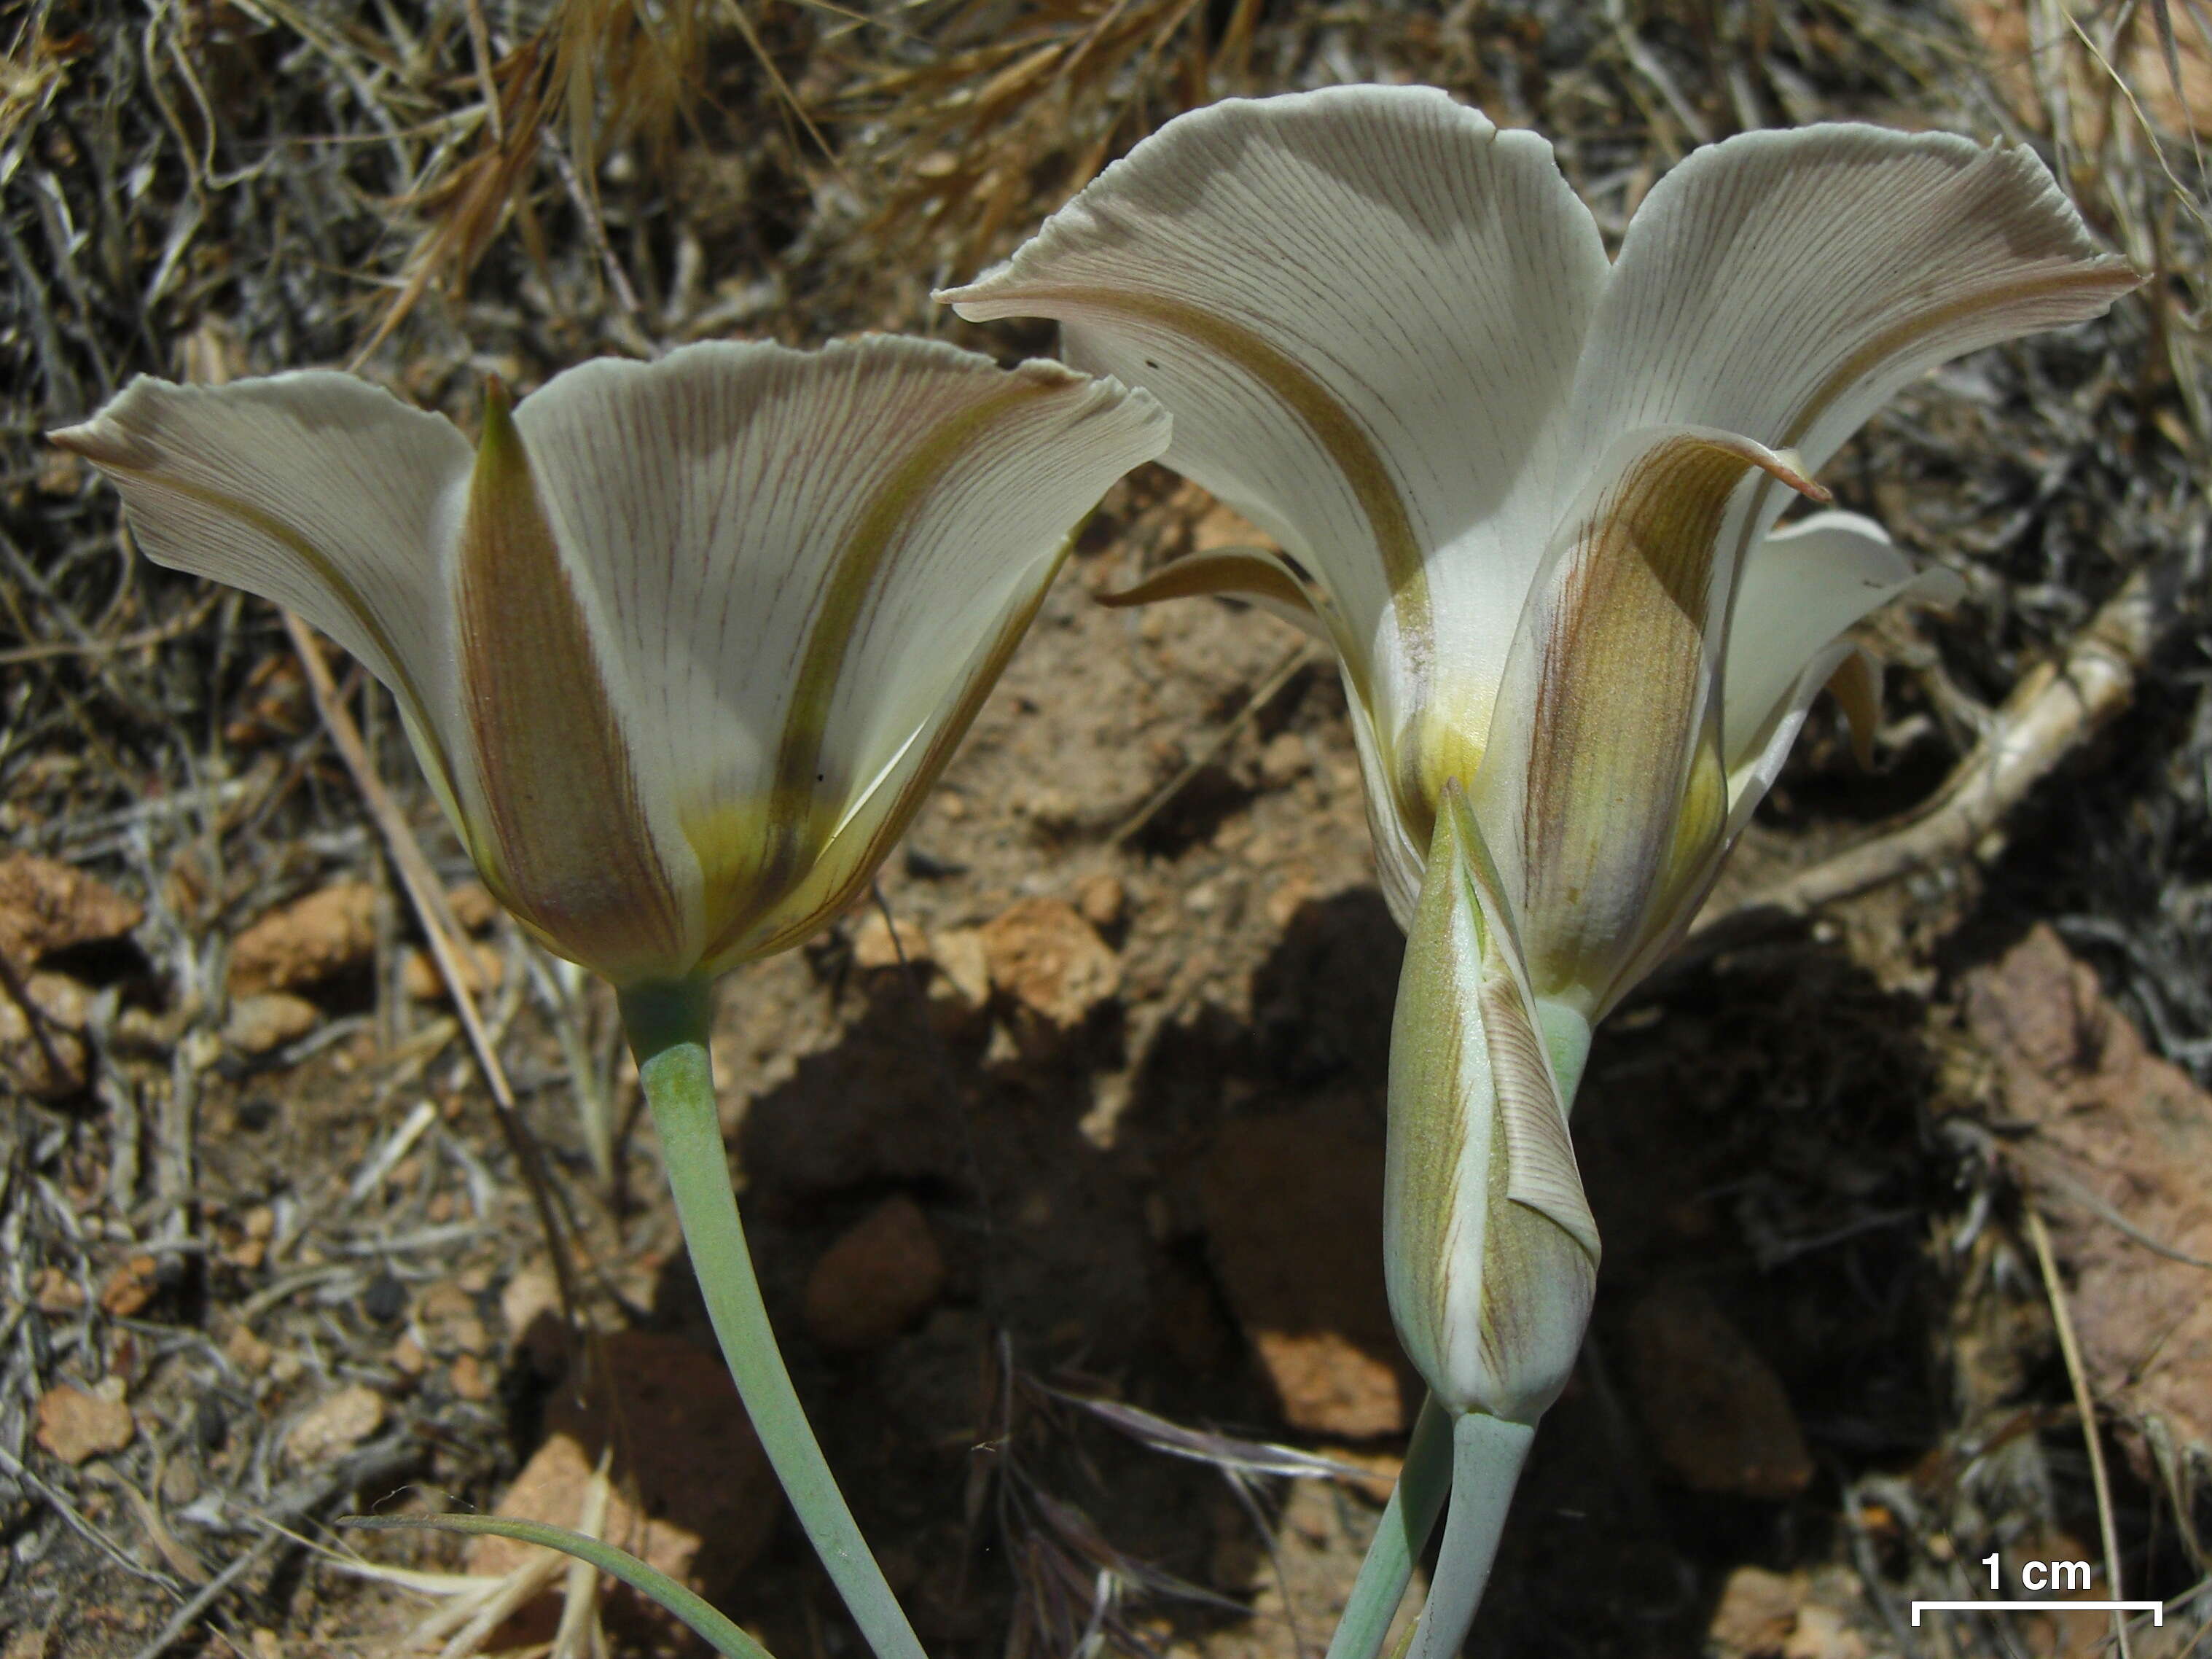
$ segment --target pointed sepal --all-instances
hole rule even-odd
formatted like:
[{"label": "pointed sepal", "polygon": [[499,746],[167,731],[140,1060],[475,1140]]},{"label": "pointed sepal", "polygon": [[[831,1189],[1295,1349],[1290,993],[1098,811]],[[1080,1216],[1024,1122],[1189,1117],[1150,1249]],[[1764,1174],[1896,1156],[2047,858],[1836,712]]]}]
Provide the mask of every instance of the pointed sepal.
[{"label": "pointed sepal", "polygon": [[1499,875],[1459,784],[1446,785],[1402,972],[1391,1044],[1385,1200],[1385,1276],[1401,1339],[1429,1385],[1445,1406],[1532,1424],[1565,1384],[1594,1296],[1600,1244],[1566,1131],[1566,1097],[1555,1058],[1579,1066],[1578,1017],[1565,1007],[1541,1006],[1532,993]]}]

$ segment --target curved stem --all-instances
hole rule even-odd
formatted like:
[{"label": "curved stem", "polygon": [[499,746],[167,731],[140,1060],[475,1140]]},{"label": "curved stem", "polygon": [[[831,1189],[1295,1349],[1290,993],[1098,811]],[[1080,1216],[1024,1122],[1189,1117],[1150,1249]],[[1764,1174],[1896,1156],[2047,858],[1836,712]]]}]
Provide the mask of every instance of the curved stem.
[{"label": "curved stem", "polygon": [[1453,1428],[1454,1462],[1450,1501],[1434,1585],[1413,1638],[1409,1659],[1454,1659],[1463,1644],[1487,1581],[1516,1485],[1535,1431],[1533,1427],[1477,1412],[1461,1416]]},{"label": "curved stem", "polygon": [[1425,1399],[1402,1467],[1329,1645],[1327,1659],[1376,1659],[1409,1583],[1413,1563],[1425,1547],[1450,1486],[1451,1419],[1431,1395]]},{"label": "curved stem", "polygon": [[729,1176],[707,1048],[708,984],[696,981],[633,988],[620,994],[621,1007],[647,1100],[660,1137],[665,1166],[695,1272],[720,1346],[755,1430],[807,1535],[877,1659],[924,1659],[924,1653],[850,1512],[801,1407],[775,1340],[749,1254]]}]

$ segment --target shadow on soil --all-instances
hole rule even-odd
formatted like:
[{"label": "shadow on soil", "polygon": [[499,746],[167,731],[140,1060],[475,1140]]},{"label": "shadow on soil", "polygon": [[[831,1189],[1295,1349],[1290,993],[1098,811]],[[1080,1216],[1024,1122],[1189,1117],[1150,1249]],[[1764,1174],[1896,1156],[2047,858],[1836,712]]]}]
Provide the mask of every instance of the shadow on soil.
[{"label": "shadow on soil", "polygon": [[[1379,1184],[1385,1054],[1401,942],[1377,893],[1364,890],[1306,904],[1252,982],[1249,1019],[1207,1006],[1166,1021],[1133,1056],[1120,1028],[1095,1030],[1046,1064],[988,1059],[983,1041],[937,1042],[902,981],[866,991],[842,1038],[750,1106],[739,1139],[748,1227],[792,1368],[860,1518],[933,1651],[993,1652],[1017,1615],[1052,1640],[1048,1578],[1071,1567],[1085,1583],[1115,1555],[1243,1601],[1268,1583],[1268,1548],[1216,1473],[1147,1450],[1078,1412],[1007,1388],[1007,1366],[1042,1383],[1114,1397],[1222,1433],[1343,1445],[1346,1437],[1297,1433],[1240,1331],[1224,1238],[1292,1190]],[[1483,1652],[1692,1656],[1729,1570],[1826,1559],[1839,1474],[1908,1466],[1934,1442],[1942,1405],[1929,1351],[1932,1286],[1922,1257],[1929,1163],[1919,1124],[1934,1085],[1917,1005],[1882,992],[1838,951],[1796,940],[1702,964],[1620,1012],[1599,1039],[1574,1127],[1607,1252],[1592,1335],[1574,1382],[1547,1422],[1518,1498],[1474,1644]],[[945,1295],[918,1326],[871,1353],[833,1357],[809,1340],[800,1310],[806,1273],[842,1230],[894,1192],[922,1205],[950,1267]],[[1766,1373],[1802,1435],[1796,1467],[1739,1478],[1766,1496],[1692,1489],[1679,1443],[1717,1437],[1725,1462],[1741,1376],[1713,1376],[1664,1337],[1685,1305],[1728,1328],[1732,1365]],[[1373,1224],[1379,1190],[1343,1200],[1358,1217],[1285,1267],[1315,1275],[1304,1322],[1382,1366],[1394,1366]],[[811,1651],[842,1619],[789,1522],[726,1603],[783,1652]],[[1131,1603],[1153,1640],[1232,1616],[1220,1607],[1167,1598]],[[658,1317],[707,1340],[695,1288],[680,1261],[663,1278]],[[1239,1137],[1269,1121],[1304,1127],[1264,1141],[1273,1166],[1238,1168]],[[1255,1652],[1297,1652],[1279,1620],[1254,1632]],[[1353,1501],[1345,1582],[1374,1508]],[[1655,1386],[1679,1415],[1720,1421],[1654,1423]],[[1105,1148],[1081,1126],[1115,1105]]]}]

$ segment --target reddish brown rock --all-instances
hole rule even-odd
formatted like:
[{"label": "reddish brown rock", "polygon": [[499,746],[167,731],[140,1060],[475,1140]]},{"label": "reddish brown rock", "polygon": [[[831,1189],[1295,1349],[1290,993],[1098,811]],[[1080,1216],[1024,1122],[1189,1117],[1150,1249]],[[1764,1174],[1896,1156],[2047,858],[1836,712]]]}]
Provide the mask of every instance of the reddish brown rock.
[{"label": "reddish brown rock", "polygon": [[1735,1569],[1728,1578],[1709,1625],[1708,1643],[1728,1659],[1778,1659],[1797,1624],[1799,1606],[1804,1596],[1804,1586],[1782,1575],[1747,1565]]},{"label": "reddish brown rock", "polygon": [[1120,992],[1120,960],[1095,930],[1073,906],[1057,899],[1033,898],[1018,902],[981,929],[981,941],[993,985],[1008,999],[1012,1034],[1025,1055],[1044,1059],[1059,1051],[1098,1008]]},{"label": "reddish brown rock", "polygon": [[417,1301],[414,1311],[415,1331],[428,1352],[442,1358],[464,1353],[482,1356],[489,1350],[490,1339],[475,1297],[452,1281],[441,1281],[428,1287]]},{"label": "reddish brown rock", "polygon": [[[464,991],[473,999],[498,989],[504,981],[505,964],[503,956],[490,945],[458,940],[454,957]],[[447,1000],[447,983],[434,956],[426,949],[417,948],[409,951],[402,964],[402,988],[413,1000],[428,1003]]]},{"label": "reddish brown rock", "polygon": [[933,969],[927,989],[930,1018],[934,1027],[948,1036],[960,1036],[977,1030],[987,1022],[991,996],[991,979],[988,956],[980,929],[967,927],[948,930],[933,938]]},{"label": "reddish brown rock", "polygon": [[1746,1565],[1730,1572],[1709,1623],[1705,1647],[1711,1659],[1867,1659],[1868,1647],[1838,1609],[1815,1596],[1835,1593],[1832,1585],[1824,1591],[1813,1575],[1802,1571],[1785,1576]]},{"label": "reddish brown rock", "polygon": [[375,948],[375,889],[365,881],[336,883],[263,916],[238,935],[233,945],[228,987],[234,998],[311,986],[368,963]]},{"label": "reddish brown rock", "polygon": [[456,1396],[463,1400],[481,1403],[489,1401],[495,1392],[496,1375],[490,1366],[473,1354],[464,1352],[448,1368],[448,1384]]},{"label": "reddish brown rock", "polygon": [[805,1288],[805,1313],[811,1333],[824,1347],[858,1351],[886,1342],[919,1318],[941,1295],[947,1271],[943,1256],[923,1212],[912,1199],[901,1194],[885,1200],[841,1237],[816,1264]]},{"label": "reddish brown rock", "polygon": [[64,1316],[82,1309],[87,1300],[83,1287],[62,1267],[51,1264],[39,1268],[31,1279],[31,1306],[51,1316]]},{"label": "reddish brown rock", "polygon": [[158,1290],[158,1262],[151,1255],[137,1255],[130,1258],[110,1276],[99,1298],[102,1310],[113,1317],[128,1317],[141,1312],[153,1299]]},{"label": "reddish brown rock", "polygon": [[1222,1130],[1203,1170],[1202,1205],[1213,1260],[1224,1291],[1289,1424],[1305,1431],[1357,1440],[1407,1431],[1411,1379],[1388,1313],[1381,1253],[1382,1149],[1379,1137],[1358,1133],[1344,1114],[1325,1108],[1291,1115],[1236,1119]]},{"label": "reddish brown rock", "polygon": [[74,1467],[94,1456],[117,1453],[129,1445],[135,1436],[135,1425],[128,1406],[119,1393],[87,1392],[65,1384],[49,1389],[39,1400],[34,1437],[39,1447]]},{"label": "reddish brown rock", "polygon": [[23,852],[0,857],[0,950],[20,973],[52,951],[123,937],[143,921],[143,907],[70,865]]},{"label": "reddish brown rock", "polygon": [[466,931],[474,933],[489,930],[500,915],[499,904],[482,882],[468,881],[449,889],[446,895],[448,908],[458,925]]},{"label": "reddish brown rock", "polygon": [[370,1437],[384,1425],[387,1407],[382,1394],[364,1384],[354,1384],[339,1389],[323,1399],[294,1423],[284,1437],[284,1454],[292,1463],[305,1469],[339,1459]]},{"label": "reddish brown rock", "polygon": [[1640,1410],[1660,1456],[1676,1476],[1695,1490],[1777,1500],[1803,1491],[1815,1468],[1780,1379],[1707,1294],[1694,1285],[1671,1283],[1649,1292],[1631,1314],[1628,1330],[1631,1382]]},{"label": "reddish brown rock", "polygon": [[2006,1117],[2033,1126],[2033,1133],[2012,1146],[2016,1170],[2033,1190],[2070,1288],[2069,1309],[2092,1392],[2136,1424],[2156,1419],[2181,1446],[2212,1459],[2212,1303],[2204,1267],[2157,1253],[2112,1223],[2112,1214],[2160,1245],[2203,1261],[2212,1258],[2212,1098],[2177,1066],[2148,1052],[2138,1030],[2104,995],[2093,969],[2073,957],[2053,930],[2039,925],[2000,961],[1967,976],[1964,999],[1966,1026],[1993,1060]]},{"label": "reddish brown rock", "polygon": [[919,924],[902,921],[895,932],[880,908],[871,907],[862,916],[853,933],[852,957],[854,968],[863,972],[897,972],[903,965],[921,970],[932,959],[930,942]]},{"label": "reddish brown rock", "polygon": [[1705,1626],[1705,1640],[1731,1659],[1777,1659],[1792,1631],[1796,1631],[1796,1611],[1803,1593],[1780,1573],[1768,1573],[1763,1566],[1739,1566],[1721,1588],[1721,1602],[1712,1609],[1712,1624]]},{"label": "reddish brown rock", "polygon": [[59,1098],[82,1090],[88,1080],[88,1054],[81,1032],[86,1022],[89,997],[84,987],[72,978],[50,972],[33,972],[25,978],[27,1010],[14,997],[0,992],[0,1075],[25,1092],[43,1098]]},{"label": "reddish brown rock", "polygon": [[1121,879],[1110,872],[1100,872],[1085,878],[1077,889],[1076,907],[1085,920],[1103,933],[1119,927],[1126,918],[1127,901],[1126,890]]},{"label": "reddish brown rock", "polygon": [[225,1042],[240,1052],[251,1056],[263,1056],[311,1032],[322,1022],[322,1012],[314,1003],[289,992],[271,991],[234,998],[222,1033]]},{"label": "reddish brown rock", "polygon": [[[576,1528],[602,1450],[612,1443],[611,1488],[600,1534],[713,1601],[721,1597],[766,1542],[783,1504],[775,1480],[721,1361],[678,1338],[635,1331],[617,1334],[600,1344],[601,1383],[584,1405],[566,1388],[556,1390],[547,1410],[547,1437],[499,1504],[499,1515]],[[466,1560],[470,1572],[500,1575],[522,1565],[534,1547],[497,1537],[473,1539]],[[663,1629],[659,1610],[609,1583],[610,1612],[619,1621]],[[558,1615],[557,1593],[551,1593],[501,1632],[501,1639],[540,1631],[548,1637]]]}]

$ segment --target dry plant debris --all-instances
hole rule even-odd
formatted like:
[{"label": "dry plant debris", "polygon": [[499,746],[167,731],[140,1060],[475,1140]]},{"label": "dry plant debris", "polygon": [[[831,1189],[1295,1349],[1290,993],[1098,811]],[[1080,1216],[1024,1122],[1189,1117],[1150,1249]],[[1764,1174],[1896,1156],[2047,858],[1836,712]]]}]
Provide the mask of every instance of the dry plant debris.
[{"label": "dry plant debris", "polygon": [[[301,654],[276,616],[137,562],[107,494],[36,441],[144,370],[206,381],[351,358],[410,398],[468,420],[487,371],[526,388],[580,358],[737,333],[811,342],[868,325],[932,330],[1007,356],[1049,339],[969,329],[927,307],[1160,120],[1205,99],[1369,77],[1425,80],[1547,135],[1611,231],[1690,145],[1741,128],[1842,116],[2028,139],[2152,286],[2103,324],[1962,362],[1913,388],[1831,469],[1839,498],[1967,578],[1969,602],[1874,640],[1899,684],[1871,779],[1820,721],[1762,816],[1733,896],[1820,889],[1785,926],[1716,936],[1600,1043],[1578,1138],[1608,1249],[1593,1344],[1538,1454],[1476,1643],[1484,1651],[1856,1658],[2086,1650],[2102,1626],[1910,1628],[1907,1600],[1968,1593],[1981,1555],[2093,1557],[2100,1520],[2021,1205],[2048,1217],[2091,1384],[2116,1433],[2111,1509],[2130,1589],[2173,1603],[2137,1656],[2185,1654],[2208,1618],[2201,1268],[2203,1141],[2212,1054],[2212,698],[2209,696],[2203,8],[1908,0],[1294,6],[1040,0],[872,8],[248,0],[120,15],[77,0],[27,0],[0,18],[0,1637],[11,1654],[388,1653],[416,1631],[475,1640],[564,1572],[423,1601],[302,1547],[346,1508],[511,1502],[533,1459],[566,1457],[554,1510],[597,1504],[610,1537],[683,1524],[642,1469],[592,1492],[597,1431],[567,1417],[568,1348],[539,1231],[464,1018],[548,1152],[588,1321],[608,1345],[703,1338],[607,1006],[486,913],[374,688]],[[884,886],[887,908],[731,988],[716,1044],[745,1204],[803,1389],[933,1653],[1070,1652],[1084,1637],[1179,1659],[1289,1659],[1327,1631],[1375,1517],[1371,1495],[1249,1448],[1301,1436],[1387,1461],[1406,1407],[1352,1189],[1376,1145],[1396,937],[1375,893],[1341,695],[1269,620],[1220,605],[1112,614],[1090,599],[1192,548],[1252,538],[1200,493],[1152,473],[1118,487]],[[1762,1401],[1785,1452],[1725,1491],[1691,1478],[1639,1409],[1638,1346],[1676,1343],[1711,1313],[1744,1345],[1712,1398]],[[837,1617],[791,1530],[754,1508],[693,1527],[766,1538],[699,1579],[785,1656],[814,1651]],[[896,1316],[813,1279],[873,1227],[913,1269]],[[380,1569],[471,1584],[448,1541],[385,1538]],[[575,1095],[624,1131],[608,1177],[576,1125]],[[422,950],[446,951],[468,1004],[427,1000]],[[1940,815],[1950,776],[2003,785],[1994,805]],[[1045,1384],[1167,1423],[1137,1438]],[[663,1640],[593,1601],[617,1652]],[[1308,1194],[1330,1227],[1285,1228],[1283,1192]],[[257,956],[303,902],[329,924]]]}]

